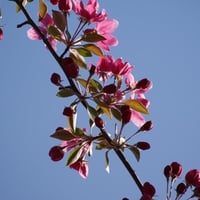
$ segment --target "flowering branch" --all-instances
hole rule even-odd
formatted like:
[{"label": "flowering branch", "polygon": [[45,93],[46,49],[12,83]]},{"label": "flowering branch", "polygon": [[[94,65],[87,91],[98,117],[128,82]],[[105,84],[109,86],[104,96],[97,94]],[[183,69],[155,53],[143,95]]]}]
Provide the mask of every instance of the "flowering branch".
[{"label": "flowering branch", "polygon": [[[64,55],[65,54],[66,54],[70,47],[68,45],[67,47],[63,54],[59,57],[47,39],[35,23],[32,19],[28,13],[20,0],[14,0],[16,3],[20,8],[24,14],[27,19],[28,20],[23,23],[18,25],[17,28],[19,28],[25,25],[29,24],[32,26],[42,39],[45,44],[54,58],[61,67],[63,70],[61,59]],[[126,159],[122,152],[118,149],[114,149],[115,152],[121,161],[124,165],[131,176],[135,182],[141,192],[142,193],[143,193],[142,189],[143,187],[142,183],[129,163]],[[100,128],[100,130],[102,134],[109,144],[113,143],[112,142],[112,141],[105,129]],[[70,84],[74,91],[79,92],[74,83],[68,76],[66,76]],[[83,104],[85,108],[87,108],[87,104],[86,100],[80,102],[84,103]]]}]

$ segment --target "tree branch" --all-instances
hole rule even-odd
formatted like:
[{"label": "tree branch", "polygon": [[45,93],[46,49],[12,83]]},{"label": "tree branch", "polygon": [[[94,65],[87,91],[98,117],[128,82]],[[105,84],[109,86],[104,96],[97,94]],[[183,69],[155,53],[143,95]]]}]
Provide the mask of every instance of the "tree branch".
[{"label": "tree branch", "polygon": [[[17,5],[18,5],[25,16],[27,20],[23,23],[18,25],[17,28],[21,27],[26,24],[30,24],[39,35],[49,50],[52,55],[55,59],[63,71],[63,69],[61,63],[62,58],[58,56],[54,49],[53,49],[51,45],[47,39],[40,30],[36,24],[32,19],[29,14],[26,10],[22,4],[23,3],[19,0],[14,0]],[[121,161],[133,179],[141,192],[142,194],[142,188],[143,186],[141,182],[133,169],[129,163],[126,159],[123,153],[118,149],[114,149],[114,150],[118,157]],[[112,140],[109,136],[105,129],[100,129],[103,135],[110,145],[111,143],[112,145]],[[70,84],[74,91],[78,92],[80,95],[80,93],[77,88],[72,79],[71,79],[67,77],[68,80]],[[82,102],[83,106],[87,109],[87,105],[88,105],[86,100],[83,100]]]}]

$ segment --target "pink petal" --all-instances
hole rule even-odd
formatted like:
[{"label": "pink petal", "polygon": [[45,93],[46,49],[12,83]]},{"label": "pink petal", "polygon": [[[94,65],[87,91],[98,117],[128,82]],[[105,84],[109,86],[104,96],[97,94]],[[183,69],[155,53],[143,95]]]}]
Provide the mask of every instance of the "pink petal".
[{"label": "pink petal", "polygon": [[141,113],[140,113],[136,111],[132,111],[131,120],[137,127],[141,127],[145,122],[145,120]]},{"label": "pink petal", "polygon": [[28,28],[27,34],[28,38],[32,40],[40,40],[41,38],[36,31],[32,28],[30,28],[29,30]]}]

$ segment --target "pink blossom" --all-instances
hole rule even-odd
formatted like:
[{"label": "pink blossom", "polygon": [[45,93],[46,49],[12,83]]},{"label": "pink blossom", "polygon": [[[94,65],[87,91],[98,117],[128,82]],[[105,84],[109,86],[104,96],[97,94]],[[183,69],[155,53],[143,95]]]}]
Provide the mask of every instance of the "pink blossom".
[{"label": "pink blossom", "polygon": [[99,59],[97,63],[96,73],[99,75],[100,80],[106,81],[108,77],[112,74],[112,68],[114,67],[113,62],[113,57],[109,55],[108,55],[104,57]]},{"label": "pink blossom", "polygon": [[118,40],[112,35],[111,34],[118,26],[119,22],[117,20],[113,19],[111,20],[106,20],[96,23],[96,27],[97,33],[105,38],[106,40],[101,41],[97,43],[98,46],[103,49],[109,51],[109,46],[114,46],[118,45]]},{"label": "pink blossom", "polygon": [[133,67],[130,63],[126,62],[123,61],[122,58],[118,58],[114,63],[114,67],[112,69],[112,73],[115,75],[119,75],[123,76],[124,75],[130,74],[133,68]]},{"label": "pink blossom", "polygon": [[88,0],[87,4],[85,7],[84,5],[82,1],[83,0],[78,0],[74,1],[73,9],[75,13],[79,15],[81,18],[81,19],[90,23],[93,22],[99,22],[105,20],[107,16],[107,14],[104,9],[101,12],[97,13],[99,6],[97,0]]},{"label": "pink blossom", "polygon": [[87,178],[89,170],[88,163],[86,160],[79,160],[76,162],[71,164],[69,167],[73,169],[78,171],[81,177],[85,179],[86,178]]},{"label": "pink blossom", "polygon": [[70,140],[66,141],[64,141],[62,142],[61,147],[66,147],[62,150],[66,152],[67,152],[79,145],[84,141],[83,138],[79,137],[77,137]]},{"label": "pink blossom", "polygon": [[[39,22],[39,26],[38,27],[42,33],[48,40],[54,50],[56,50],[56,46],[57,42],[55,39],[48,35],[48,26],[51,25],[53,26],[54,24],[53,18],[47,13],[43,19]],[[27,34],[28,38],[32,40],[41,40],[41,37],[40,36],[34,28],[30,28],[29,30],[28,28]]]}]

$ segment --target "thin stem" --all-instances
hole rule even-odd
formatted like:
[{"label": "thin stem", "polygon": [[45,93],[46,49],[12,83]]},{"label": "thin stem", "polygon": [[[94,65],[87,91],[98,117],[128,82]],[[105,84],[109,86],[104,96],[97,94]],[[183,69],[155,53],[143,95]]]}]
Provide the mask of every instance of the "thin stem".
[{"label": "thin stem", "polygon": [[[60,58],[54,50],[47,39],[42,33],[38,27],[32,19],[22,4],[23,3],[19,0],[14,0],[16,4],[20,7],[21,10],[24,14],[27,19],[27,24],[30,24],[35,30],[39,35],[43,41],[46,45],[50,52],[57,62],[62,69],[61,60]],[[114,148],[114,150],[117,155],[129,173],[135,182],[141,192],[142,193],[143,193],[142,190],[143,186],[140,180],[131,166],[121,151],[121,150]],[[100,130],[104,137],[108,142],[110,144],[112,144],[112,141],[105,129],[100,129]],[[74,91],[80,94],[73,80],[67,77],[68,80],[70,84]],[[84,99],[81,101],[83,105],[87,110],[88,105],[87,101]],[[83,28],[83,27],[84,26],[80,27]],[[78,31],[77,32],[78,34]]]}]

